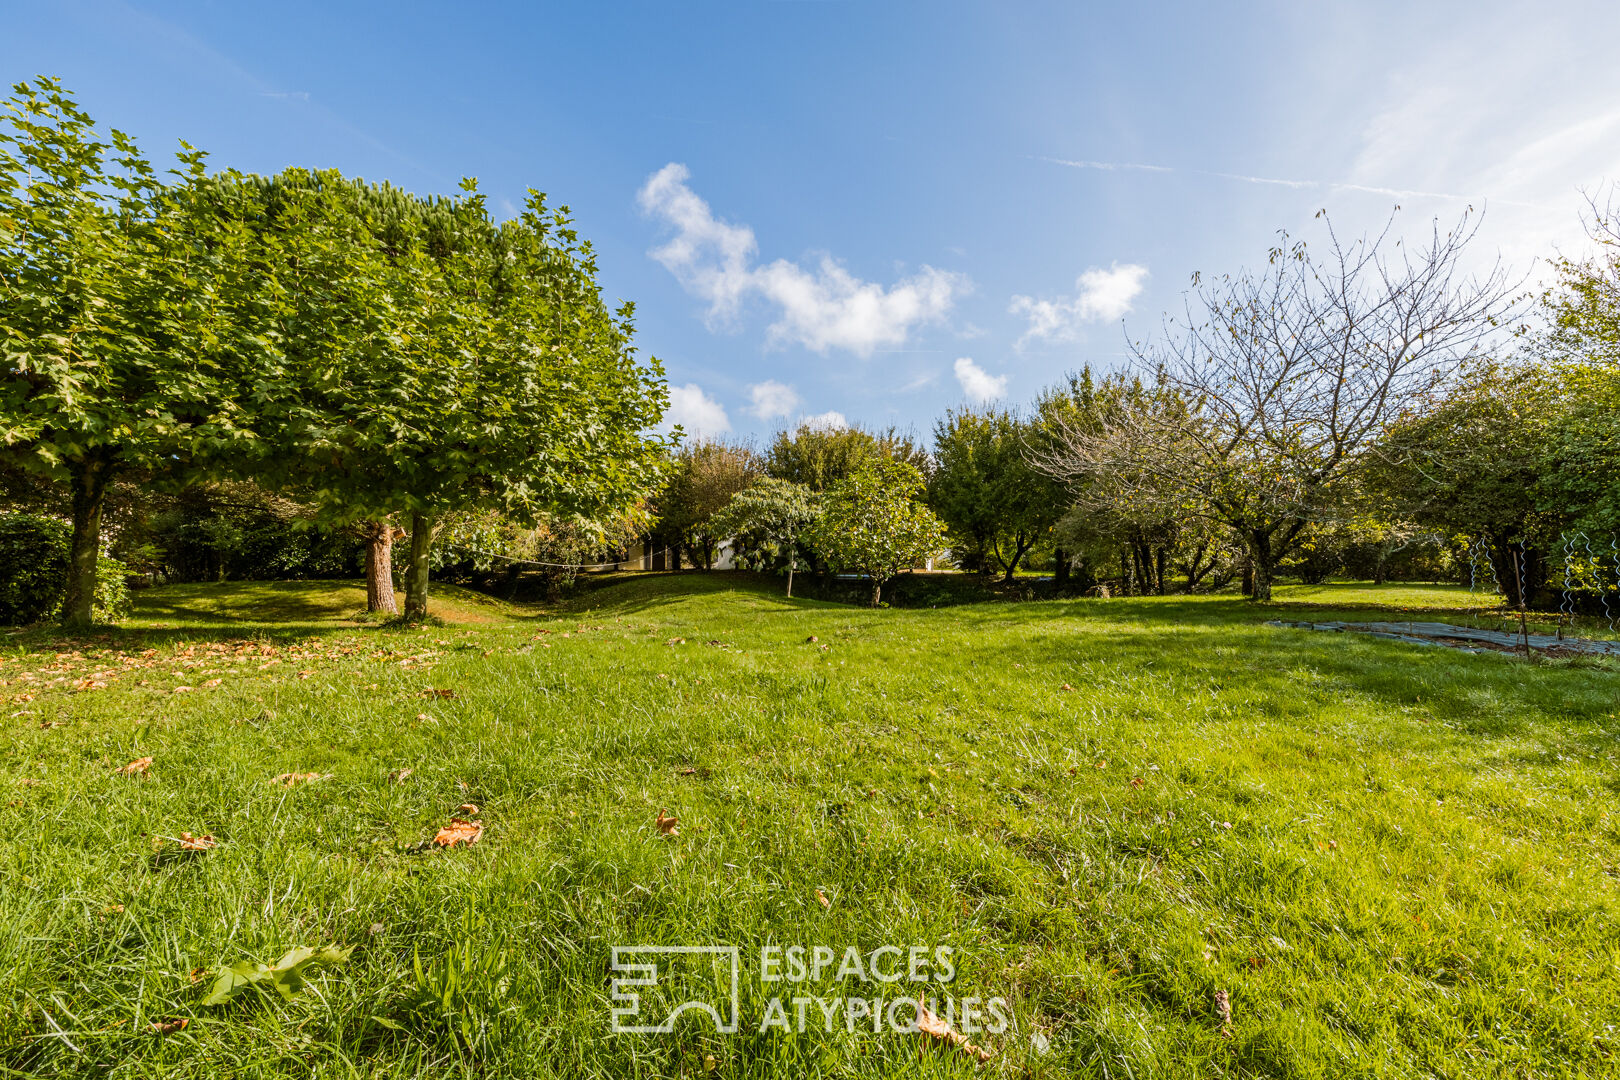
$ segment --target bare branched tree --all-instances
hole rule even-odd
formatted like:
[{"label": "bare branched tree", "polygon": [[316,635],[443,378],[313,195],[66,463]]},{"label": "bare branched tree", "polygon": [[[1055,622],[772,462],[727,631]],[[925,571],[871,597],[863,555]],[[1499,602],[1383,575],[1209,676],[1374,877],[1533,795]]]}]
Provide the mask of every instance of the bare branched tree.
[{"label": "bare branched tree", "polygon": [[1166,317],[1160,339],[1132,346],[1134,365],[1181,401],[1183,408],[1148,407],[1124,410],[1094,430],[1071,429],[1042,457],[1041,466],[1060,478],[1097,484],[1124,500],[1175,505],[1234,530],[1253,563],[1256,599],[1269,599],[1274,570],[1311,522],[1332,516],[1338,482],[1373,446],[1385,423],[1487,347],[1512,306],[1513,281],[1499,260],[1483,274],[1466,274],[1461,257],[1479,225],[1471,210],[1449,231],[1435,224],[1430,242],[1415,249],[1391,238],[1394,215],[1377,236],[1344,243],[1321,211],[1328,239],[1325,254],[1315,258],[1303,242],[1282,232],[1263,272],[1227,276],[1205,285],[1196,278],[1181,319]]}]

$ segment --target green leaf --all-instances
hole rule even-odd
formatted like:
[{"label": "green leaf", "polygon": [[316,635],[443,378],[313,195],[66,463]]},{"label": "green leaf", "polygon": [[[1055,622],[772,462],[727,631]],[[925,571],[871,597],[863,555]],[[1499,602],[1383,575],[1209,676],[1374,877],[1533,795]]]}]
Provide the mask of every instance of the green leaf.
[{"label": "green leaf", "polygon": [[243,961],[222,968],[204,1005],[225,1005],[254,984],[266,983],[288,1001],[305,986],[305,978],[313,969],[323,966],[337,966],[347,961],[354,947],[328,946],[319,950],[309,947],[298,947],[289,951],[273,965]]}]

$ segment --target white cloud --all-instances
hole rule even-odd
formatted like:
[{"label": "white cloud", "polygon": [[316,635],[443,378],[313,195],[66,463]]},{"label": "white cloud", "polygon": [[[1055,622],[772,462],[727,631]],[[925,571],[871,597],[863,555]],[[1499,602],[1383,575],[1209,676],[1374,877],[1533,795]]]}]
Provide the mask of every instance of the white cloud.
[{"label": "white cloud", "polygon": [[767,330],[771,343],[797,343],[821,354],[837,347],[867,357],[878,347],[903,345],[915,328],[944,320],[958,295],[968,292],[971,283],[962,275],[927,266],[887,287],[855,277],[831,256],[824,256],[812,270],[784,259],[756,266],[757,242],[752,228],[716,219],[709,205],[686,184],[691,174],[684,165],[672,162],[650,177],[637,196],[641,209],[674,229],[674,237],[650,252],[692,294],[709,303],[706,320],[712,329],[735,321],[745,297],[755,296],[778,308],[778,318]]},{"label": "white cloud", "polygon": [[667,432],[677,425],[681,426],[688,437],[711,437],[723,434],[730,430],[729,417],[717,400],[707,394],[694,382],[681,386],[670,386],[669,391],[670,402],[660,428]]},{"label": "white cloud", "polygon": [[791,415],[802,404],[802,400],[793,387],[775,380],[767,380],[764,382],[750,385],[748,389],[751,400],[751,406],[748,411],[753,415],[763,420]]},{"label": "white cloud", "polygon": [[1053,342],[1074,341],[1078,336],[1082,322],[1117,321],[1130,311],[1134,300],[1142,291],[1149,272],[1143,265],[1115,263],[1107,269],[1092,267],[1077,277],[1075,297],[1066,299],[1040,300],[1028,296],[1014,295],[1008,312],[1024,317],[1029,325],[1017,344],[1021,346],[1032,339],[1042,339]]},{"label": "white cloud", "polygon": [[849,424],[844,414],[837,411],[829,411],[824,413],[803,417],[800,422],[800,426],[818,430],[834,431],[848,428]]},{"label": "white cloud", "polygon": [[1007,375],[991,376],[968,357],[957,358],[954,364],[955,375],[968,399],[978,404],[988,403],[1005,395],[1008,379]]}]

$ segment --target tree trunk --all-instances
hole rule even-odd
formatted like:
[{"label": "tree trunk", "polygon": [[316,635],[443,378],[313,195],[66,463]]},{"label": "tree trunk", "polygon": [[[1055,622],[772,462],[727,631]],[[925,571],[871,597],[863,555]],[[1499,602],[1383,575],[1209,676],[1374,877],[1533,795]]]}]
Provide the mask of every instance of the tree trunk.
[{"label": "tree trunk", "polygon": [[873,589],[871,606],[875,608],[879,607],[881,600],[881,589],[882,583],[880,579],[873,577]]},{"label": "tree trunk", "polygon": [[1252,556],[1246,556],[1242,566],[1242,576],[1241,591],[1243,595],[1253,597],[1255,590],[1255,579],[1254,562]]},{"label": "tree trunk", "polygon": [[1156,593],[1161,596],[1166,594],[1166,550],[1162,546],[1157,549],[1156,556]]},{"label": "tree trunk", "polygon": [[366,543],[366,580],[368,612],[399,613],[393,585],[392,550],[395,528],[389,520],[366,522],[364,529],[364,535]]},{"label": "tree trunk", "polygon": [[87,627],[93,623],[93,611],[105,494],[111,472],[111,462],[100,458],[87,458],[71,468],[72,500],[72,534],[69,556],[68,581],[60,618],[63,625],[69,627]]},{"label": "tree trunk", "polygon": [[1054,587],[1061,590],[1067,585],[1070,571],[1069,561],[1065,552],[1060,546],[1054,549]]},{"label": "tree trunk", "polygon": [[410,547],[410,563],[406,578],[406,599],[403,616],[407,622],[422,622],[427,616],[429,578],[429,557],[433,535],[433,517],[413,511],[411,518]]},{"label": "tree trunk", "polygon": [[1251,558],[1253,577],[1253,589],[1252,598],[1256,601],[1270,601],[1272,597],[1272,582],[1274,570],[1270,535],[1257,531],[1250,536]]},{"label": "tree trunk", "polygon": [[792,592],[793,577],[796,567],[796,549],[794,541],[790,536],[788,543],[789,551],[789,571],[787,579],[787,583],[786,594],[787,598],[792,598]]}]

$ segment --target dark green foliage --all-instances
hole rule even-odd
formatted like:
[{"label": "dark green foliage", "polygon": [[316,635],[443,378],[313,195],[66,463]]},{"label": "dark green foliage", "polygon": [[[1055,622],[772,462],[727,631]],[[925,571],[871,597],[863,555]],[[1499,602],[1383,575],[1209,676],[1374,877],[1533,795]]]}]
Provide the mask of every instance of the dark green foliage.
[{"label": "dark green foliage", "polygon": [[[26,625],[50,618],[59,613],[67,588],[72,530],[64,523],[51,518],[26,514],[0,514],[0,625]],[[110,622],[127,616],[131,608],[130,594],[125,579],[126,568],[119,560],[102,557],[97,562],[92,611],[97,622]]]},{"label": "dark green foliage", "polygon": [[826,491],[850,475],[862,465],[878,458],[908,463],[927,476],[932,465],[926,450],[915,442],[911,436],[892,427],[879,432],[871,432],[859,427],[829,428],[805,424],[792,431],[778,432],[765,456],[765,470],[770,476],[800,484],[816,492]]},{"label": "dark green foliage", "polygon": [[23,625],[46,619],[58,609],[67,581],[70,530],[65,524],[48,518],[22,514],[0,515],[0,624]]},{"label": "dark green foliage", "polygon": [[1026,446],[1036,427],[1005,411],[966,409],[948,412],[935,427],[935,467],[928,486],[929,503],[948,528],[954,554],[963,568],[1002,572],[1008,582],[1034,546],[1049,540],[1050,532],[1069,503],[1061,485],[1031,462]]},{"label": "dark green foliage", "polygon": [[221,483],[192,487],[152,515],[138,535],[120,539],[120,546],[144,541],[150,548],[146,555],[151,571],[173,581],[238,580],[273,580],[344,577],[358,574],[363,558],[362,539],[353,527],[321,523],[311,508],[247,483]]}]

